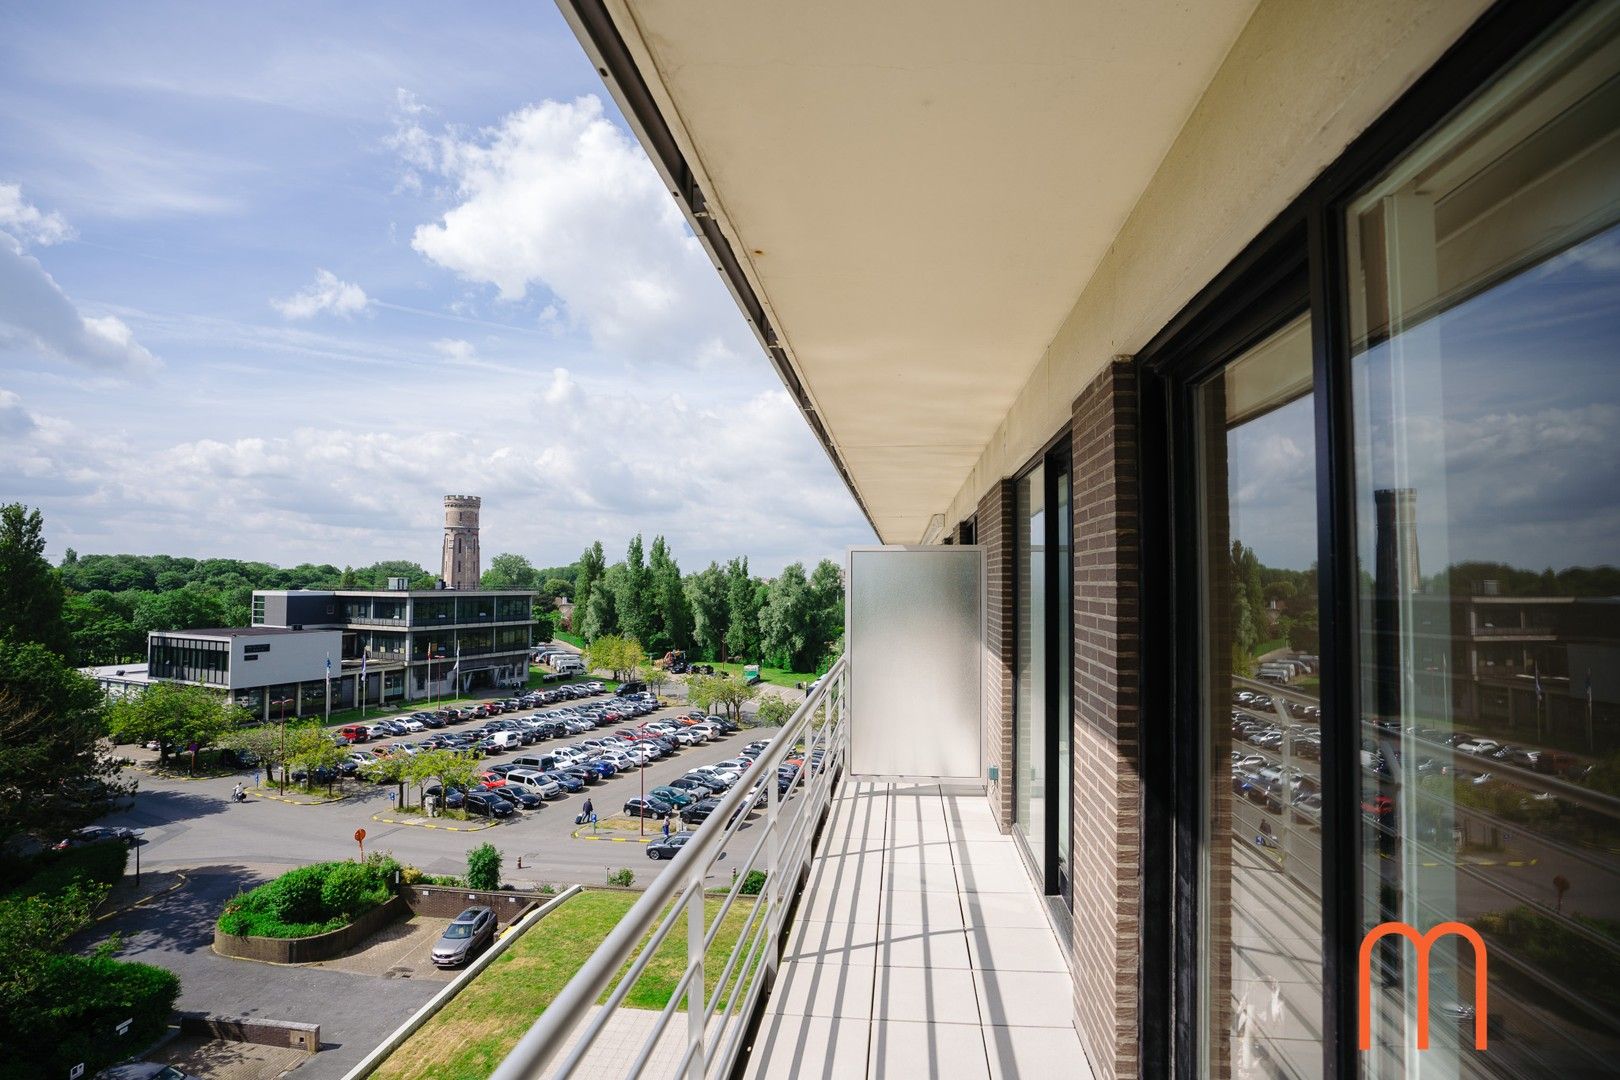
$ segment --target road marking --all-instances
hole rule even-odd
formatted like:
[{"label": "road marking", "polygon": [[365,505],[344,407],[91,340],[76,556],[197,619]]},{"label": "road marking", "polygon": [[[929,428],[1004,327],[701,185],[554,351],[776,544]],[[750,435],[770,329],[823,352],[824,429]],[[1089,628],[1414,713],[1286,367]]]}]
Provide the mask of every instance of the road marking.
[{"label": "road marking", "polygon": [[575,830],[571,835],[573,839],[592,841],[643,843],[652,843],[655,837],[621,837],[594,835],[582,835],[586,826]]},{"label": "road marking", "polygon": [[185,885],[188,879],[183,871],[174,871],[180,879],[168,888],[136,901],[120,909],[96,916],[96,921],[104,921],[118,916],[145,905],[151,901],[174,891]]},{"label": "road marking", "polygon": [[251,795],[256,798],[281,802],[289,805],[302,806],[315,806],[326,805],[350,799],[352,795],[346,794],[327,799],[311,801],[304,801],[262,791],[256,788],[247,790],[247,794]]},{"label": "road marking", "polygon": [[492,821],[470,826],[451,826],[419,821],[389,818],[380,813],[372,815],[371,820],[394,825],[408,826],[442,831],[457,832],[474,832],[496,827],[500,822]]}]

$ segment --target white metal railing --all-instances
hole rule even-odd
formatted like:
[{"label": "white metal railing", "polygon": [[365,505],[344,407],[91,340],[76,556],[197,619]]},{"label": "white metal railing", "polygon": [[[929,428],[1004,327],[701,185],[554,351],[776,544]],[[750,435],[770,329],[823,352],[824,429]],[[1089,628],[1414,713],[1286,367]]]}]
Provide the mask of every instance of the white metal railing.
[{"label": "white metal railing", "polygon": [[[730,1075],[756,1005],[775,978],[780,958],[784,914],[809,863],[818,827],[846,768],[849,726],[846,661],[840,658],[668,867],[644,893],[492,1074],[492,1080],[538,1078],[568,1048],[551,1075],[571,1077],[620,1013],[625,998],[683,913],[687,921],[687,961],[681,976],[625,1073],[626,1078],[642,1077],[684,998],[686,1002],[685,1050],[673,1075],[692,1080]],[[707,957],[752,870],[764,870],[767,879],[727,955],[712,961],[722,967],[712,993],[705,988]],[[713,870],[737,870],[712,921],[705,919],[705,880]],[[778,782],[778,767],[799,751],[803,763],[785,794]],[[590,1009],[623,970],[623,975],[594,1016]]]}]

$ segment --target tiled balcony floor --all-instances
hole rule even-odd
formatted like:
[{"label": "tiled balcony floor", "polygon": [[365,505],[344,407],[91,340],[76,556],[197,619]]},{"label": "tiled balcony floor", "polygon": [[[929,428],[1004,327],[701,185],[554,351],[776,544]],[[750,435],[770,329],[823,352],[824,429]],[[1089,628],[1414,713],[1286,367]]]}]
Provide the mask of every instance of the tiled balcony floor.
[{"label": "tiled balcony floor", "polygon": [[749,1078],[947,1077],[952,1079],[1091,1077],[1072,1023],[1072,983],[1058,943],[1013,843],[998,832],[983,794],[954,794],[947,787],[848,783],[837,804],[812,871],[749,1065]]}]

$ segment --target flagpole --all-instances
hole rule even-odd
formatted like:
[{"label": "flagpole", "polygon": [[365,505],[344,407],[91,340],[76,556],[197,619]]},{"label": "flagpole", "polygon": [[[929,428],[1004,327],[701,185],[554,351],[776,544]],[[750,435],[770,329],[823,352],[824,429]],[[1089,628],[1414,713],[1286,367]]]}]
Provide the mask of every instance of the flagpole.
[{"label": "flagpole", "polygon": [[324,723],[329,724],[330,720],[331,688],[331,674],[330,653],[327,652],[325,662],[325,690]]}]

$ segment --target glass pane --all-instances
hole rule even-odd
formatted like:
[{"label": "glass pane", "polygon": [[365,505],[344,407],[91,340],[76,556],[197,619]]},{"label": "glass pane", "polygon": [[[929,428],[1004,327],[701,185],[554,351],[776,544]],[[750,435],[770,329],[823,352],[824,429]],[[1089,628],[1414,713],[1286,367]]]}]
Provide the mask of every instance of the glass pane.
[{"label": "glass pane", "polygon": [[1015,516],[1017,594],[1015,601],[1018,623],[1016,639],[1014,753],[1014,818],[1039,866],[1044,865],[1046,797],[1045,745],[1045,567],[1044,466],[1038,466],[1017,482]]},{"label": "glass pane", "polygon": [[[1395,935],[1377,938],[1368,959],[1366,1075],[1380,1077],[1560,1077],[1614,1075],[1620,1056],[1620,522],[1620,50],[1613,5],[1597,7],[1509,73],[1352,206],[1346,223],[1351,258],[1359,579],[1363,932],[1397,921],[1422,934],[1443,923],[1462,925],[1430,946],[1426,1017],[1416,1011],[1423,985],[1414,947]],[[1476,976],[1488,972],[1488,1009],[1477,1008]]]},{"label": "glass pane", "polygon": [[1055,612],[1058,633],[1056,655],[1051,659],[1061,668],[1057,680],[1057,732],[1056,787],[1058,888],[1072,908],[1072,887],[1070,858],[1072,847],[1072,696],[1073,616],[1072,589],[1073,566],[1072,553],[1073,516],[1069,474],[1066,468],[1056,478],[1056,513],[1057,550],[1053,568],[1057,581],[1057,602]]},{"label": "glass pane", "polygon": [[1315,470],[1309,321],[1302,317],[1248,352],[1199,389],[1206,627],[1203,666],[1207,730],[1203,775],[1206,822],[1202,882],[1204,1076],[1313,1077],[1322,1075],[1322,985],[1320,711],[1317,704]]}]

